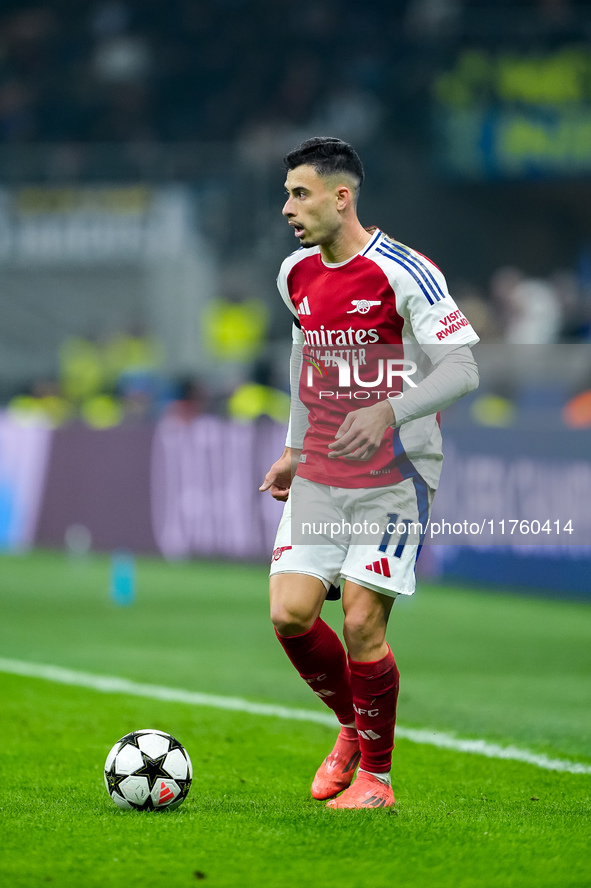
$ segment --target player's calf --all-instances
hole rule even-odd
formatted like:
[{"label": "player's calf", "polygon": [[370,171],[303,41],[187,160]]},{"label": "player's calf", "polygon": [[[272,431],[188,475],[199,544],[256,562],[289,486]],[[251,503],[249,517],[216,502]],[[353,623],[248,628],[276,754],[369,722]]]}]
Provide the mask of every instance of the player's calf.
[{"label": "player's calf", "polygon": [[356,725],[359,736],[361,755],[361,769],[371,773],[386,773],[390,771],[394,739],[394,732],[399,684],[399,673],[393,656],[389,648],[387,655],[379,660],[371,662],[357,662],[349,659],[352,692]]}]

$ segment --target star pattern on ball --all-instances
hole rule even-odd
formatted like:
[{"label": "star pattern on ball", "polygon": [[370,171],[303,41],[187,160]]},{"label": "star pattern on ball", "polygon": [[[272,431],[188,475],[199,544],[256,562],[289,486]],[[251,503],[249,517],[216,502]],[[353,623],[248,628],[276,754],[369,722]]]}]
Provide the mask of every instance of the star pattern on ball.
[{"label": "star pattern on ball", "polygon": [[[163,810],[169,807],[177,807],[187,796],[192,780],[190,759],[183,745],[169,734],[155,730],[143,730],[129,733],[120,739],[109,754],[105,768],[105,781],[108,793],[118,806],[144,810],[153,809]],[[165,766],[167,758],[174,751],[179,751],[186,764],[186,771],[182,773],[183,767],[179,770],[178,755],[170,770]],[[146,789],[138,789],[138,778]]]},{"label": "star pattern on ball", "polygon": [[143,752],[144,766],[134,771],[134,775],[147,777],[150,793],[153,789],[158,779],[167,779],[170,777],[163,768],[163,764],[166,757],[166,753],[157,758],[152,759],[147,753]]}]

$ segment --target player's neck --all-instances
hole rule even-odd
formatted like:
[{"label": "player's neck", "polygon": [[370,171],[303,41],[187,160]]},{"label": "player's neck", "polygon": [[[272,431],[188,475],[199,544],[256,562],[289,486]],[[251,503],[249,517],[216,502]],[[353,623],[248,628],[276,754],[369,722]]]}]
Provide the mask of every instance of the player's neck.
[{"label": "player's neck", "polygon": [[344,262],[358,254],[371,240],[372,235],[365,230],[357,218],[343,226],[333,241],[319,245],[322,258],[326,263],[333,264],[338,264]]}]

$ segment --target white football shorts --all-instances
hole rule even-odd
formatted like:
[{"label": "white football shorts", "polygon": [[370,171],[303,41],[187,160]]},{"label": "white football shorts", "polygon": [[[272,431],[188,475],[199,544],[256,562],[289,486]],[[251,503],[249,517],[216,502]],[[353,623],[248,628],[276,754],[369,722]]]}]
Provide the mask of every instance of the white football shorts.
[{"label": "white football shorts", "polygon": [[415,566],[429,518],[434,492],[419,475],[415,475],[389,487],[346,489],[317,483],[295,476],[277,532],[270,573],[300,573],[318,577],[328,589],[332,585],[339,585],[341,577],[389,596],[413,594],[416,585]]}]

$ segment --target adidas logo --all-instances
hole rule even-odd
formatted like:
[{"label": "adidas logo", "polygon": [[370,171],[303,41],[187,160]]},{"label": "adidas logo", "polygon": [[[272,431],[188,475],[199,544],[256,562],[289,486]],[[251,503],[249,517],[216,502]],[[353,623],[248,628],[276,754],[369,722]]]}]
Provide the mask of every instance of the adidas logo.
[{"label": "adidas logo", "polygon": [[371,795],[367,800],[362,803],[363,806],[368,807],[378,808],[386,806],[386,799],[375,795]]},{"label": "adidas logo", "polygon": [[382,736],[372,730],[359,730],[358,728],[358,733],[363,739],[368,740],[376,740],[381,738]]},{"label": "adidas logo", "polygon": [[372,563],[365,566],[367,570],[371,571],[389,578],[391,575],[388,560],[386,557],[382,557],[381,559],[377,560]]},{"label": "adidas logo", "polygon": [[298,314],[303,315],[310,315],[311,313],[308,301],[308,297],[306,296],[297,308]]},{"label": "adidas logo", "polygon": [[158,803],[160,805],[165,804],[170,801],[174,798],[174,793],[169,786],[168,787],[164,781],[162,781],[160,787],[160,793]]}]

